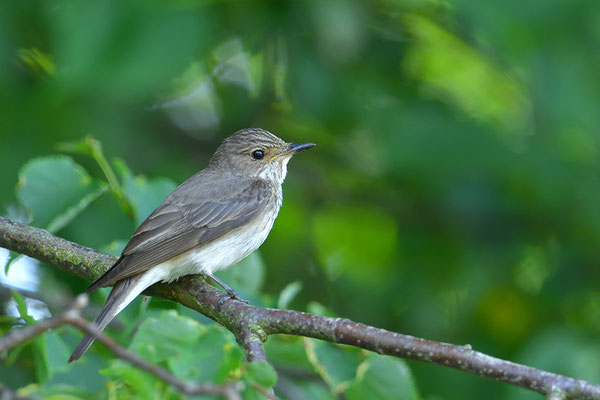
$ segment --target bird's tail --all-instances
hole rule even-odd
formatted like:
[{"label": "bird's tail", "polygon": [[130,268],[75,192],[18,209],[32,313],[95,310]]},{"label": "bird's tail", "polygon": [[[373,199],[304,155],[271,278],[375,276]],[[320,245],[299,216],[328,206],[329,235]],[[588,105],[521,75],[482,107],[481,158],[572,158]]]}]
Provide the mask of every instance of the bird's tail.
[{"label": "bird's tail", "polygon": [[[139,274],[121,280],[116,283],[110,293],[104,306],[92,324],[100,331],[104,329],[112,319],[145,289],[150,285],[146,281],[144,274]],[[95,335],[86,334],[74,351],[68,361],[70,363],[79,359],[84,354],[94,341]]]}]

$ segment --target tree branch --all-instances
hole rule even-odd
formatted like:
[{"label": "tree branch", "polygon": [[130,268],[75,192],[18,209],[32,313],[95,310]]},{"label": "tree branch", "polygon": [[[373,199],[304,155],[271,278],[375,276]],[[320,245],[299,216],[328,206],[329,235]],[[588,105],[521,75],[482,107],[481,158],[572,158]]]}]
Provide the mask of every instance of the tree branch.
[{"label": "tree branch", "polygon": [[[205,315],[221,324],[234,333],[239,343],[246,351],[248,360],[265,359],[262,342],[271,334],[288,334],[310,337],[350,345],[384,354],[416,360],[457,369],[541,393],[552,399],[567,397],[571,398],[600,399],[600,385],[540,370],[489,356],[471,349],[470,345],[460,346],[437,342],[391,332],[341,318],[332,318],[294,311],[255,307],[232,299],[219,303],[224,293],[209,285],[200,276],[188,276],[170,284],[157,284],[147,290],[148,294],[176,301]],[[22,224],[0,217],[0,246],[22,253],[58,267],[74,275],[91,280],[99,276],[115,262],[116,258],[54,236],[43,230]]]},{"label": "tree branch", "polygon": [[262,346],[263,341],[260,337],[249,329],[242,329],[237,332],[234,332],[238,343],[246,352],[247,355],[246,358],[248,362],[257,361],[267,361],[263,345]]},{"label": "tree branch", "polygon": [[135,354],[130,352],[116,342],[108,336],[94,327],[79,315],[71,315],[65,317],[64,321],[84,331],[89,334],[95,335],[97,340],[118,357],[143,370],[151,374],[174,387],[181,392],[190,396],[207,395],[220,395],[229,400],[241,400],[238,391],[231,385],[218,385],[210,383],[205,383],[201,384],[182,381],[164,369],[143,359]]},{"label": "tree branch", "polygon": [[81,317],[80,312],[88,303],[88,298],[86,294],[81,294],[62,312],[52,317],[44,319],[32,325],[12,330],[7,334],[0,338],[0,352],[4,351],[33,339],[48,330],[66,324],[72,325],[87,333],[95,336],[97,340],[118,357],[155,376],[185,394],[193,396],[202,395],[220,395],[229,400],[240,400],[239,392],[231,385],[218,385],[210,383],[199,384],[182,381],[162,368],[147,361],[126,349]]}]

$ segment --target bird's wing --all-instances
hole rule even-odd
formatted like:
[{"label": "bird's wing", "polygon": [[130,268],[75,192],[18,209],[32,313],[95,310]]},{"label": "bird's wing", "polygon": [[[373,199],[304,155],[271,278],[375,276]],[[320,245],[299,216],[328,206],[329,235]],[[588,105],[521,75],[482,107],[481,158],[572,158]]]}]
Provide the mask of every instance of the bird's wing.
[{"label": "bird's wing", "polygon": [[178,199],[170,197],[145,220],[137,229],[126,246],[121,257],[114,266],[88,288],[88,292],[104,286],[110,285],[121,279],[143,272],[158,264],[180,255],[198,246],[215,239],[236,228],[248,223],[267,207],[272,194],[270,186],[266,181],[255,179],[242,182],[236,186],[225,185],[226,190],[221,191],[232,193],[226,196],[211,196],[212,200],[195,198]]}]

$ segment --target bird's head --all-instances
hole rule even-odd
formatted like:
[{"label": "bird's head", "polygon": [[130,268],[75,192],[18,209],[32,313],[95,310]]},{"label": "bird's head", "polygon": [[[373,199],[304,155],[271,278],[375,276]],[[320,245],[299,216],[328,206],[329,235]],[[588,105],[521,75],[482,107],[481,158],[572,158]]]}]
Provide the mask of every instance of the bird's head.
[{"label": "bird's head", "polygon": [[253,177],[261,178],[273,183],[281,184],[285,178],[287,171],[287,164],[294,154],[315,146],[315,143],[287,143],[268,131],[256,128],[242,129],[226,139],[218,148],[210,162],[210,166],[231,173],[241,174]]}]

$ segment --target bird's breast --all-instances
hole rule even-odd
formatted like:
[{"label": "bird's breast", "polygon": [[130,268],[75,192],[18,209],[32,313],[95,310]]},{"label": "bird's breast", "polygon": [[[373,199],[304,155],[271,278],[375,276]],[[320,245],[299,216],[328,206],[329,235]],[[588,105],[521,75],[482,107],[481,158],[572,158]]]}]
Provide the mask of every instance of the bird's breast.
[{"label": "bird's breast", "polygon": [[251,221],[212,241],[204,244],[158,266],[162,270],[163,280],[169,282],[175,280],[184,275],[202,273],[211,273],[228,267],[238,262],[260,247],[267,237],[277,216],[281,203],[281,197],[276,195],[270,205],[257,217]]}]

